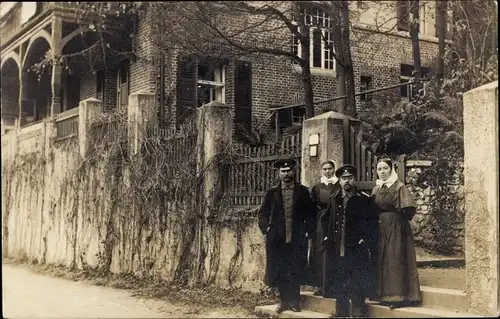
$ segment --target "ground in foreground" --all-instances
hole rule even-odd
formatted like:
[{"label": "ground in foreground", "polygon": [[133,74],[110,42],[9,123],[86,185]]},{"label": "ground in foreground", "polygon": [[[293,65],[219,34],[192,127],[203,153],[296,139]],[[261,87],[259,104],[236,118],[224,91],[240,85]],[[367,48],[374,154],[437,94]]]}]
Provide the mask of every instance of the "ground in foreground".
[{"label": "ground in foreground", "polygon": [[82,272],[70,272],[64,269],[56,267],[36,265],[19,265],[7,264],[2,265],[3,279],[3,299],[4,317],[15,318],[23,317],[28,318],[111,318],[227,318],[243,318],[254,317],[253,310],[256,305],[268,304],[276,302],[272,298],[246,292],[221,290],[214,287],[180,288],[163,284],[146,284],[130,277],[102,278],[85,276]]}]

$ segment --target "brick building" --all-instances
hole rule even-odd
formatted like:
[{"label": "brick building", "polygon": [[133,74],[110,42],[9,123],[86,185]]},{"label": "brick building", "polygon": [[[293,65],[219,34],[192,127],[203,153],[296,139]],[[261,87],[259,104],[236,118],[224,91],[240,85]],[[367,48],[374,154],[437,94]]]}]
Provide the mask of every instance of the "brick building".
[{"label": "brick building", "polygon": [[[132,55],[107,53],[94,61],[77,53],[97,48],[85,46],[96,41],[96,33],[92,31],[92,21],[78,18],[69,3],[40,2],[36,3],[11,2],[2,4],[0,21],[1,29],[2,125],[14,125],[16,119],[22,116],[19,124],[24,125],[77,107],[79,101],[92,97],[101,99],[108,109],[125,108],[130,93],[145,91],[157,94],[161,120],[165,123],[181,123],[194,108],[215,99],[233,106],[235,123],[247,130],[260,131],[269,135],[274,131],[269,107],[275,105],[288,105],[302,102],[303,89],[300,80],[301,69],[288,59],[271,56],[224,61],[215,65],[210,59],[187,60],[176,51],[169,54],[160,54],[152,41],[154,31],[149,16],[139,18],[135,24],[127,20],[112,20],[104,35],[115,51],[136,53]],[[352,51],[357,91],[388,86],[408,81],[412,68],[411,42],[408,32],[408,25],[402,13],[407,9],[408,1],[375,2],[371,1],[351,1],[351,17],[354,27],[351,33]],[[319,33],[332,40],[326,28],[312,28],[311,33],[311,60],[315,101],[336,96],[335,63],[322,41]],[[437,53],[437,40],[435,36],[434,1],[421,1],[420,45],[422,66],[432,69]],[[410,87],[389,90],[358,98],[358,108],[370,107],[370,99],[395,100],[409,97]],[[46,71],[40,78],[29,68],[44,57],[46,51],[68,56],[64,64],[49,65]],[[306,15],[327,25],[330,19],[319,10],[313,9]],[[282,34],[283,47],[299,51],[298,47],[290,34]],[[300,124],[304,111],[297,107],[291,113],[291,120],[285,125]],[[318,104],[316,114],[333,106],[328,104]],[[135,29],[134,37],[127,36],[132,24]]]}]

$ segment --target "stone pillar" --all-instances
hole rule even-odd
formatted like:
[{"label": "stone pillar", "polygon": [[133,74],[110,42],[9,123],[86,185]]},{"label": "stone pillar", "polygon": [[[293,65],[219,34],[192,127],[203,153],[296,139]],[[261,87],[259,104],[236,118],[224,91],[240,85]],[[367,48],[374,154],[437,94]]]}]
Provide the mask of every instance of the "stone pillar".
[{"label": "stone pillar", "polygon": [[28,100],[28,86],[27,77],[23,73],[20,77],[20,81],[19,102],[19,114],[18,121],[16,126],[19,128],[23,126],[24,125],[25,117],[23,113],[23,102],[24,100]]},{"label": "stone pillar", "polygon": [[[207,274],[210,266],[208,260],[213,257],[209,255],[213,248],[206,245],[210,245],[210,241],[203,238],[210,238],[213,231],[208,223],[208,218],[211,210],[219,204],[223,191],[224,181],[228,172],[224,164],[218,157],[224,152],[224,148],[232,142],[232,125],[233,121],[231,113],[231,107],[220,102],[214,101],[199,108],[197,114],[198,139],[197,143],[198,155],[198,172],[203,173],[203,185],[201,194],[202,202],[200,214],[203,214],[204,222],[200,222],[198,227],[197,246],[197,252],[199,263],[205,262],[205,269]],[[205,251],[203,252],[201,247],[205,247]]]},{"label": "stone pillar", "polygon": [[103,114],[103,102],[94,98],[89,98],[79,103],[79,135],[80,153],[82,157],[85,157],[88,151],[89,147],[89,133],[91,125],[95,122],[96,118]]},{"label": "stone pillar", "polygon": [[466,271],[466,290],[471,312],[487,316],[500,316],[500,294],[499,229],[499,135],[498,81],[496,81],[464,93],[464,147],[465,217],[465,249]]},{"label": "stone pillar", "polygon": [[[62,74],[62,66],[56,61],[54,61],[52,69],[52,77],[51,82],[52,92],[51,115],[53,116],[61,112],[61,100]],[[54,16],[52,22],[52,41],[51,45],[53,57],[56,58],[60,57],[62,48],[61,49],[62,29],[62,20],[60,17]]]},{"label": "stone pillar", "polygon": [[224,147],[231,143],[232,139],[232,124],[231,107],[220,102],[215,101],[205,105],[198,109],[198,143],[199,149],[198,156],[198,167],[204,171],[204,196],[207,201],[207,205],[211,205],[211,201],[214,197],[214,195],[222,191],[221,181],[225,170],[221,165],[213,165],[214,160],[223,152]]},{"label": "stone pillar", "polygon": [[129,97],[128,112],[128,137],[130,154],[134,155],[138,153],[141,147],[148,129],[156,126],[156,122],[157,116],[155,95],[150,93],[139,92],[131,94]]},{"label": "stone pillar", "polygon": [[[350,121],[355,127],[360,125],[360,121],[340,113],[331,111],[304,121],[302,132],[302,151],[301,174],[301,183],[307,187],[311,187],[318,183],[321,177],[321,170],[320,166],[323,161],[329,160],[333,160],[337,169],[344,163],[347,155],[348,149],[346,145],[347,132],[344,132],[345,122]],[[310,149],[310,135],[319,134],[319,143],[317,146],[317,156],[311,156]]]}]

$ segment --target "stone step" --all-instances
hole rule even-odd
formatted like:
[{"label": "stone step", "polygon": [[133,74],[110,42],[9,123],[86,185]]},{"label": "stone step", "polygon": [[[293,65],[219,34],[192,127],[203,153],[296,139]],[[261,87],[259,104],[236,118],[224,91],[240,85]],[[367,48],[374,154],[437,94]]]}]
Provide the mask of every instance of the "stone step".
[{"label": "stone step", "polygon": [[426,267],[441,268],[455,268],[464,267],[465,265],[465,259],[463,258],[447,258],[431,259],[427,259],[423,258],[421,259],[417,259],[417,266],[420,268]]},{"label": "stone step", "polygon": [[336,308],[336,300],[331,298],[326,298],[319,296],[314,296],[313,292],[301,292],[301,308],[305,310],[315,311],[320,313],[331,314]]},{"label": "stone step", "polygon": [[466,318],[481,317],[481,316],[463,312],[440,309],[423,307],[406,307],[392,310],[388,307],[379,305],[373,302],[367,302],[367,316],[371,318],[379,317],[392,318],[455,318],[459,317]]},{"label": "stone step", "polygon": [[258,306],[254,308],[256,313],[265,314],[269,315],[273,317],[284,318],[330,318],[331,316],[326,314],[307,310],[303,309],[301,312],[285,311],[278,315],[275,310],[276,310],[277,304],[273,305]]},{"label": "stone step", "polygon": [[[367,302],[367,317],[372,318],[454,318],[458,317],[467,318],[482,317],[473,314],[447,310],[421,307],[408,307],[392,310],[387,307],[379,305],[373,302]],[[333,314],[327,314],[304,309],[300,312],[285,311],[278,315],[275,310],[276,310],[277,304],[274,305],[258,306],[254,308],[256,313],[269,315],[273,317],[284,318],[331,318]]]},{"label": "stone step", "polygon": [[468,312],[468,302],[467,297],[465,291],[452,289],[430,287],[426,286],[421,286],[422,306],[424,307],[464,312]]},{"label": "stone step", "polygon": [[[423,286],[421,287],[422,303],[421,307],[463,312],[467,312],[468,308],[468,303],[465,291],[458,290]],[[318,296],[314,296],[312,292],[301,292],[301,305],[302,309],[323,313],[329,313],[336,308],[336,303],[335,299],[325,298]]]}]

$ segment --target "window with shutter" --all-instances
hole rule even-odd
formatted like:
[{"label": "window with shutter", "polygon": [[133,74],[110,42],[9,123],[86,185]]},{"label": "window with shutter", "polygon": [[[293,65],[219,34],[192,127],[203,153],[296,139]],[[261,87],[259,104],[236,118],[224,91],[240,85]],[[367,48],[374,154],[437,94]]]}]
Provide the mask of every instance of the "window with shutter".
[{"label": "window with shutter", "polygon": [[177,75],[177,124],[182,124],[197,108],[213,101],[225,102],[225,94],[224,90],[225,84],[225,71],[224,62],[206,57],[200,58],[193,56],[183,57],[179,57]]},{"label": "window with shutter", "polygon": [[251,132],[252,128],[252,66],[250,62],[240,61],[236,61],[235,66],[235,134],[239,135],[243,133],[243,131]]}]

